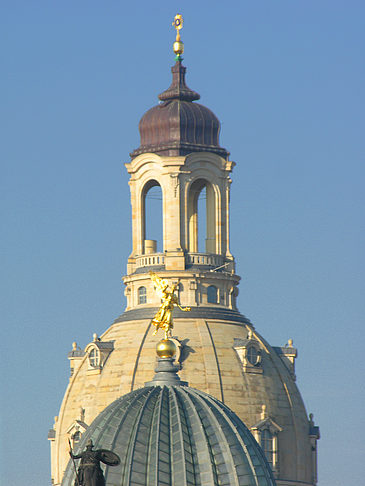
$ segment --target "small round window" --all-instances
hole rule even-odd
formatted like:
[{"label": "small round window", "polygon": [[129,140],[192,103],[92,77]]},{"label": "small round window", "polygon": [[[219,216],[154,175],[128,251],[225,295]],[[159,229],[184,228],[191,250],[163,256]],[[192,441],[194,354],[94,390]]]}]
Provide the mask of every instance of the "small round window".
[{"label": "small round window", "polygon": [[254,366],[258,364],[260,358],[260,354],[256,347],[251,345],[247,349],[247,354],[246,354],[248,362],[252,365],[254,365]]}]

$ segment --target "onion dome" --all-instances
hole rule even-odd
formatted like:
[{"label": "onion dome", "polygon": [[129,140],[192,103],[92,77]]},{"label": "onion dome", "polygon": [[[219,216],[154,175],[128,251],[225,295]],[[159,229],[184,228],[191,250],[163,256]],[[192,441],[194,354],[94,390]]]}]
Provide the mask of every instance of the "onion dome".
[{"label": "onion dome", "polygon": [[[192,388],[180,380],[176,372],[178,367],[173,364],[173,357],[159,358],[155,377],[142,388],[134,391],[116,400],[97,417],[84,434],[80,443],[78,452],[83,451],[88,440],[92,439],[96,449],[107,449],[117,454],[121,460],[120,466],[114,467],[106,466],[105,473],[106,485],[121,486],[147,485],[152,486],[212,486],[216,485],[253,486],[275,486],[275,480],[262,450],[242,421],[224,404],[210,395]],[[75,468],[70,460],[61,486],[73,486],[75,477]]]},{"label": "onion dome", "polygon": [[175,65],[171,68],[172,74],[172,82],[170,87],[159,95],[160,103],[146,112],[140,121],[139,126],[141,141],[140,147],[130,154],[132,158],[143,153],[152,152],[160,155],[173,156],[186,155],[192,152],[199,152],[206,151],[216,153],[226,158],[230,154],[219,145],[220,122],[213,112],[204,106],[194,102],[200,98],[199,94],[187,87],[185,80],[186,69],[182,64],[179,56]]}]

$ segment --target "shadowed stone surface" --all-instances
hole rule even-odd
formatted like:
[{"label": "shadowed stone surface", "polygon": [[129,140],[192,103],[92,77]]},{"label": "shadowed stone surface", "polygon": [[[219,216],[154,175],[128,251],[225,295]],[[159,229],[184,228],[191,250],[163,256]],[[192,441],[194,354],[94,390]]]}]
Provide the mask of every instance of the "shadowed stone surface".
[{"label": "shadowed stone surface", "polygon": [[[188,315],[189,319],[201,318],[202,319],[217,319],[244,323],[250,325],[252,325],[248,318],[247,318],[238,311],[226,308],[214,307],[205,307],[192,307]],[[145,307],[147,308],[135,309],[125,312],[114,321],[114,323],[128,321],[145,319],[150,321],[152,316],[158,311],[158,307]],[[186,315],[178,308],[174,308],[174,318],[186,318]]]}]

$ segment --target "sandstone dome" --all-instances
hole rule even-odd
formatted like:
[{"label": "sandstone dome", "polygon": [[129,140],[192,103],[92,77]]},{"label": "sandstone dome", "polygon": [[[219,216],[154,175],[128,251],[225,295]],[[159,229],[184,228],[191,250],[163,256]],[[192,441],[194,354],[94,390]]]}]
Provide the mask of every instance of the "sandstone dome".
[{"label": "sandstone dome", "polygon": [[[214,396],[233,410],[252,432],[257,431],[265,420],[261,414],[265,405],[266,421],[269,429],[277,424],[277,455],[275,475],[279,486],[281,479],[297,478],[298,482],[289,484],[311,484],[311,449],[308,418],[303,402],[294,380],[293,374],[276,348],[272,348],[255,330],[248,320],[242,316],[240,322],[235,312],[235,319],[206,310],[206,318],[194,317],[193,311],[189,319],[176,316],[175,320],[174,335],[188,337],[177,342],[181,350],[177,362],[181,368],[180,378],[189,382],[190,386]],[[99,339],[91,341],[75,360],[70,355],[73,371],[55,427],[57,433],[54,445],[54,458],[60,479],[69,459],[65,444],[80,420],[80,408],[84,410],[83,422],[86,429],[79,429],[86,434],[91,423],[108,405],[121,396],[140,389],[151,378],[155,364],[155,349],[158,338],[152,335],[150,322],[145,319],[129,320],[126,312]],[[250,368],[250,363],[245,365],[242,350],[250,350],[253,345],[260,356],[260,362]],[[99,363],[93,362],[97,350],[99,354]],[[153,316],[152,311],[144,310]]]}]

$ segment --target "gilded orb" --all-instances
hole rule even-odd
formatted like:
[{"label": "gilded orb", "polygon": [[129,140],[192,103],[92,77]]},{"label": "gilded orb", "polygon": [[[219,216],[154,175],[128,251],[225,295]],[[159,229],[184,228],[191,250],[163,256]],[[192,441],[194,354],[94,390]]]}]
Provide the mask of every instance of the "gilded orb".
[{"label": "gilded orb", "polygon": [[175,41],[173,45],[174,54],[179,55],[183,54],[184,50],[184,45],[182,41],[181,40],[179,41]]},{"label": "gilded orb", "polygon": [[159,341],[156,347],[156,351],[157,355],[161,358],[172,358],[176,353],[176,346],[173,341],[172,341],[168,339],[164,339],[160,341]]}]

